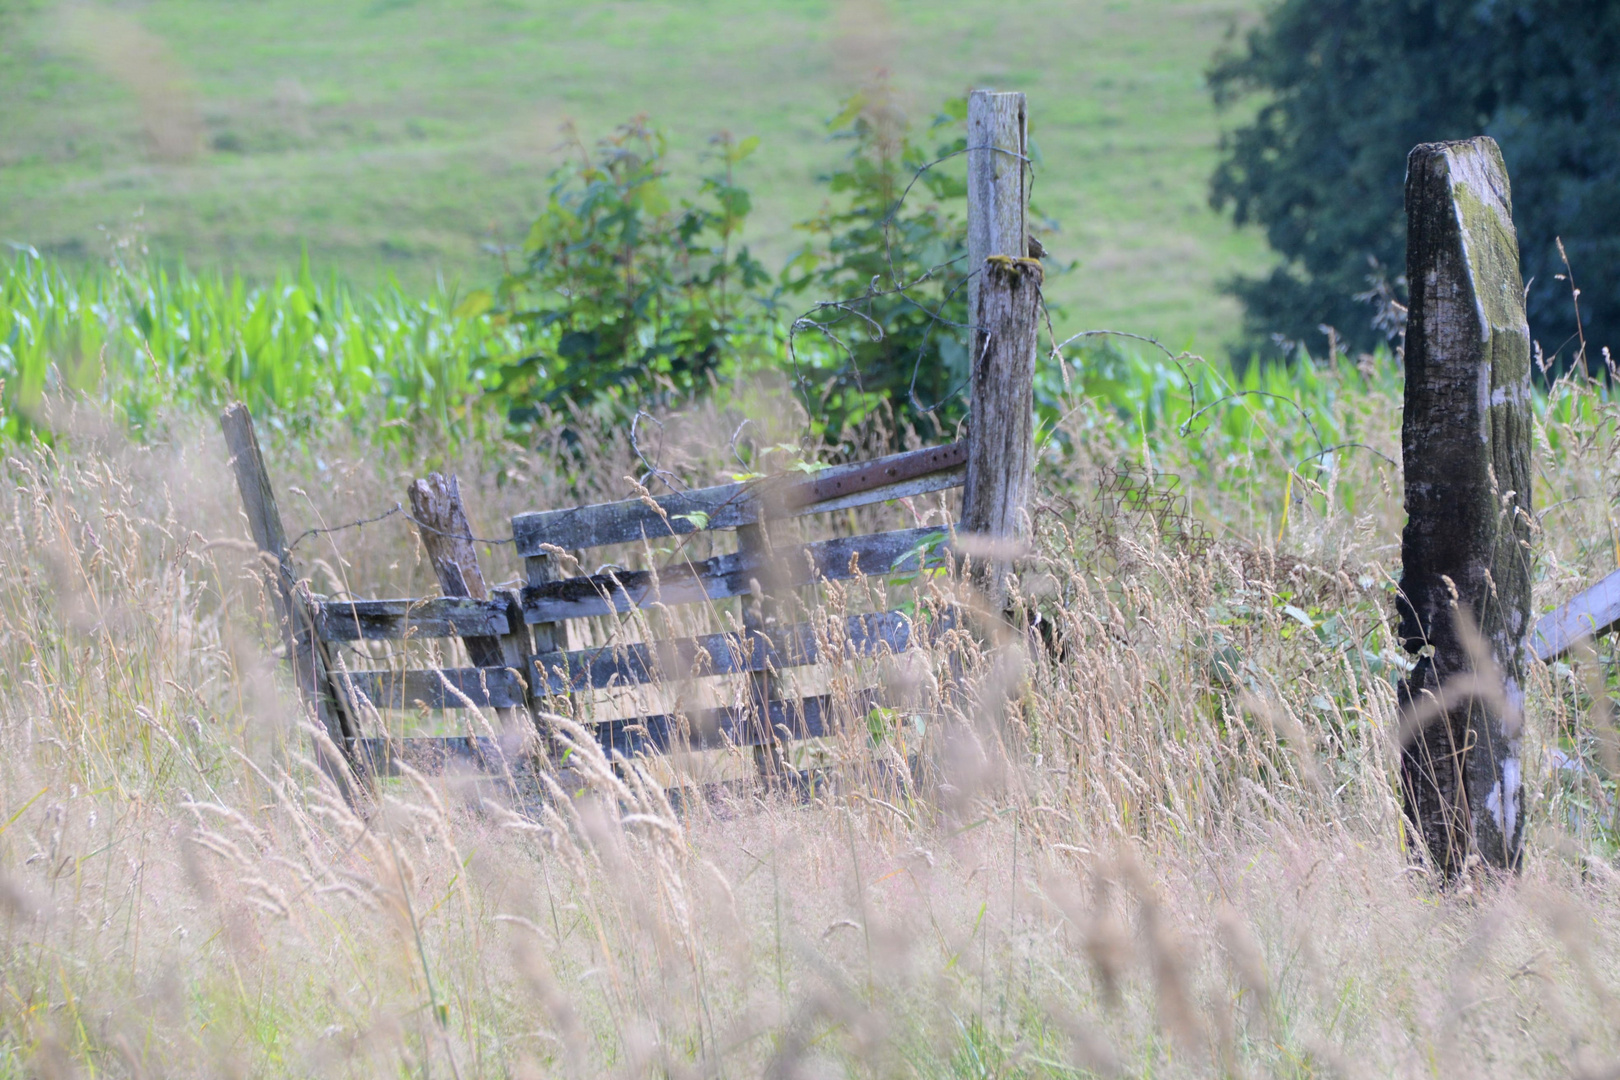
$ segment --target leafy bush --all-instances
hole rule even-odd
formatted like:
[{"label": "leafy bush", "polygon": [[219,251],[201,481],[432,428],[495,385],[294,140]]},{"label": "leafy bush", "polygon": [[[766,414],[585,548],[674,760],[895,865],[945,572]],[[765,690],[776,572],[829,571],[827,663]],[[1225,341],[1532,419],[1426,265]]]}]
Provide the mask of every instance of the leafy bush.
[{"label": "leafy bush", "polygon": [[875,410],[891,409],[903,420],[916,423],[931,415],[941,426],[951,426],[965,411],[960,391],[966,380],[968,330],[966,220],[955,209],[966,204],[960,156],[965,149],[966,99],[950,100],[926,129],[938,141],[929,151],[912,138],[907,122],[882,87],[850,97],[828,125],[835,139],[854,143],[841,166],[818,178],[834,198],[818,215],[797,226],[811,237],[784,269],[780,278],[782,295],[815,301],[791,328],[789,356],[794,376],[811,414],[821,416],[830,432],[861,420]]},{"label": "leafy bush", "polygon": [[939,139],[931,154],[911,138],[906,121],[881,87],[849,98],[828,125],[834,139],[854,144],[840,166],[817,178],[831,197],[821,212],[797,226],[808,238],[773,281],[739,238],[752,203],[735,172],[758,143],[721,136],[712,144],[717,170],[702,177],[693,198],[674,197],[663,135],[637,120],[592,150],[575,140],[576,159],[555,171],[547,204],[525,243],[523,265],[505,277],[497,293],[474,293],[462,310],[522,328],[528,354],[501,365],[495,392],[518,422],[569,401],[627,410],[700,392],[713,381],[764,368],[786,367],[817,429],[835,433],[882,410],[911,423],[932,415],[945,426],[961,416],[967,352],[966,249],[962,164],[935,166],[962,153],[966,101],[951,101],[927,129]]},{"label": "leafy bush", "polygon": [[554,170],[548,201],[525,241],[523,266],[505,276],[495,296],[476,292],[462,307],[467,315],[494,309],[497,321],[522,328],[528,355],[501,365],[495,390],[515,422],[535,417],[539,406],[608,400],[633,410],[653,399],[699,392],[721,371],[759,361],[770,351],[771,329],[758,290],[770,280],[761,266],[736,240],[752,205],[747,191],[736,183],[735,167],[752,153],[759,140],[718,137],[712,144],[719,171],[703,177],[695,199],[676,201],[669,192],[664,136],[638,120],[624,126],[593,151],[575,138],[577,159]]}]

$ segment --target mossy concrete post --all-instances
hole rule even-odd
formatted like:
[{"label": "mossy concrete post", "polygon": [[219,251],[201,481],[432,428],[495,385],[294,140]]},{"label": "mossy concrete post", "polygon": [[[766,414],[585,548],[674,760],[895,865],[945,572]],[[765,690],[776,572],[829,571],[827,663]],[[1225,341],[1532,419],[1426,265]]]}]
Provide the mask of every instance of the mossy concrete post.
[{"label": "mossy concrete post", "polygon": [[1439,873],[1451,879],[1475,859],[1490,867],[1517,869],[1523,825],[1521,738],[1523,690],[1530,623],[1531,353],[1507,172],[1495,141],[1482,137],[1464,141],[1418,145],[1409,155],[1406,188],[1410,303],[1405,348],[1405,408],[1402,438],[1407,523],[1403,533],[1399,636],[1419,662],[1399,691],[1409,739],[1403,744],[1401,774],[1406,813]]}]

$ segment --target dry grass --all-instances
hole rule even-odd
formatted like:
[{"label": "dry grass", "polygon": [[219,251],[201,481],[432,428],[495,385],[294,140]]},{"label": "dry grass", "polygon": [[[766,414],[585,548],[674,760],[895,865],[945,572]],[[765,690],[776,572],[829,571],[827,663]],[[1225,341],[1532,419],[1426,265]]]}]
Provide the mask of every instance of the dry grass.
[{"label": "dry grass", "polygon": [[[1403,854],[1391,738],[1397,657],[1386,628],[1397,484],[1373,459],[1347,459],[1334,483],[1362,491],[1359,520],[1303,488],[1284,534],[1189,551],[1175,513],[1115,510],[1090,494],[1121,453],[1105,418],[1083,416],[1084,454],[1050,465],[1025,596],[1047,633],[1037,642],[985,634],[931,649],[911,671],[906,731],[927,763],[911,784],[864,732],[832,748],[847,782],[809,802],[747,791],[677,812],[636,764],[616,772],[575,729],[584,794],[523,813],[472,799],[452,782],[406,777],[356,815],[310,765],[297,704],[266,644],[272,637],[214,432],[141,451],[94,433],[8,456],[0,522],[0,1073],[22,1075],[824,1076],[1618,1075],[1616,949],[1620,896],[1608,846],[1613,817],[1587,686],[1612,668],[1596,655],[1542,674],[1530,695],[1529,849],[1523,876],[1440,891]],[[1569,414],[1540,424],[1538,505],[1551,506],[1538,588],[1547,603],[1608,561],[1615,412],[1589,390],[1572,387]],[[496,534],[510,510],[560,501],[567,470],[586,494],[621,493],[635,463],[621,435],[602,433],[589,455],[458,462],[479,528]],[[391,505],[408,479],[339,441],[270,451],[292,530]],[[423,592],[427,575],[398,521],[319,538],[318,584]],[[723,470],[724,418],[699,415],[673,426],[663,463],[699,480]],[[1253,493],[1193,493],[1214,521],[1254,519]],[[1280,472],[1260,498],[1288,498]]]}]

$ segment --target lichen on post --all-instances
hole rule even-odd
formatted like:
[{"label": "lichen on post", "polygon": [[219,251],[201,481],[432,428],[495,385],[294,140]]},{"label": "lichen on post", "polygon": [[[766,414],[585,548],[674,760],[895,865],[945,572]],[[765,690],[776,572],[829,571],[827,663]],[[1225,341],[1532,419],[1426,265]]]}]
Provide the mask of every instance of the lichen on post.
[{"label": "lichen on post", "polygon": [[1489,867],[1517,869],[1523,825],[1521,746],[1522,708],[1530,617],[1531,353],[1507,172],[1495,141],[1484,138],[1417,146],[1409,155],[1406,192],[1410,302],[1405,349],[1405,408],[1402,437],[1407,523],[1403,533],[1399,632],[1404,646],[1420,658],[1399,692],[1408,735],[1402,750],[1401,776],[1406,814],[1441,875],[1455,878],[1474,857]]},{"label": "lichen on post", "polygon": [[1028,207],[1027,106],[1024,94],[975,90],[968,101],[968,218],[971,335],[970,344],[968,454],[960,530],[983,557],[974,560],[973,574],[996,611],[1006,607],[1013,552],[1025,538],[1034,469],[1033,388],[1043,277],[1040,261],[1028,258]]},{"label": "lichen on post", "polygon": [[985,558],[976,561],[975,574],[995,610],[1004,608],[1008,599],[1008,580],[1012,567],[1011,551],[1027,538],[1029,501],[1034,480],[1033,393],[1043,272],[1039,260],[994,255],[985,261],[974,320],[968,455],[960,529],[986,546]]}]

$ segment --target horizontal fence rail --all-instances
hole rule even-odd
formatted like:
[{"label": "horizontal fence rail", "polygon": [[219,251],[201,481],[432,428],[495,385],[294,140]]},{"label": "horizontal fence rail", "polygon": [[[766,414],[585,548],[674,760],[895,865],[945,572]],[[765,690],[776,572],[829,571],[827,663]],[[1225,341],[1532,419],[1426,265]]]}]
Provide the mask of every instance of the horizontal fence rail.
[{"label": "horizontal fence rail", "polygon": [[[534,774],[533,737],[515,736],[371,737],[353,740],[355,756],[373,775],[386,777],[402,775],[401,764],[427,776],[459,772],[520,777]],[[639,754],[758,746],[769,738],[756,721],[752,708],[731,706],[598,722],[591,727],[604,753],[630,758]],[[768,709],[774,739],[800,740],[838,735],[838,708],[831,695],[817,695],[800,699],[771,701]],[[848,719],[858,720],[881,702],[874,691],[861,691],[848,702]]]},{"label": "horizontal fence rail", "polygon": [[[772,737],[761,731],[750,706],[725,707],[602,722],[594,725],[598,741],[608,751],[630,757],[640,753],[719,749],[731,746],[760,746]],[[836,706],[832,695],[817,695],[795,700],[772,700],[768,707],[772,733],[776,739],[789,741],[837,735]],[[879,702],[873,691],[863,691],[852,696],[850,717],[861,717]]]},{"label": "horizontal fence rail", "polygon": [[320,602],[318,632],[322,640],[333,642],[398,639],[413,637],[501,636],[510,632],[507,604],[500,600],[481,600],[451,597],[430,599],[328,600]]},{"label": "horizontal fence rail", "polygon": [[776,584],[787,588],[808,585],[820,580],[845,580],[860,574],[877,576],[926,569],[948,536],[941,527],[926,527],[821,541],[778,551],[774,557],[742,552],[714,557],[701,562],[678,564],[659,571],[626,571],[565,579],[523,588],[521,598],[524,619],[531,624],[610,614],[623,614],[651,603],[672,606],[752,594],[753,582],[769,569]]},{"label": "horizontal fence rail", "polygon": [[941,447],[925,448],[857,464],[829,468],[809,478],[776,477],[676,493],[652,499],[631,499],[576,508],[519,514],[511,520],[518,554],[525,557],[543,556],[547,545],[568,551],[756,524],[763,518],[801,516],[891,500],[961,486],[965,475],[966,445],[960,442]]},{"label": "horizontal fence rail", "polygon": [[431,709],[450,710],[466,708],[521,708],[527,704],[523,677],[514,669],[497,667],[470,667],[403,670],[362,670],[333,675],[353,694],[362,695],[376,709],[409,709],[421,706]]},{"label": "horizontal fence rail", "polygon": [[369,737],[354,740],[352,748],[354,760],[363,771],[377,777],[396,777],[402,775],[401,765],[424,775],[471,773],[532,778],[537,772],[535,757],[526,751],[534,741],[534,736],[512,735],[495,737],[482,736],[416,737],[405,738]]},{"label": "horizontal fence rail", "polygon": [[1615,629],[1620,622],[1620,570],[1616,570],[1597,583],[1541,618],[1531,632],[1529,642],[1534,655],[1543,662],[1550,662],[1564,655],[1579,640],[1599,637]]},{"label": "horizontal fence rail", "polygon": [[[808,623],[752,633],[721,633],[546,654],[534,658],[537,692],[563,696],[585,690],[637,685],[659,679],[722,676],[817,665],[841,659],[868,658],[907,651],[918,637],[911,619],[900,611],[848,616],[833,636],[831,656],[821,649],[815,627]],[[931,626],[922,633],[929,636],[938,631]]]}]

